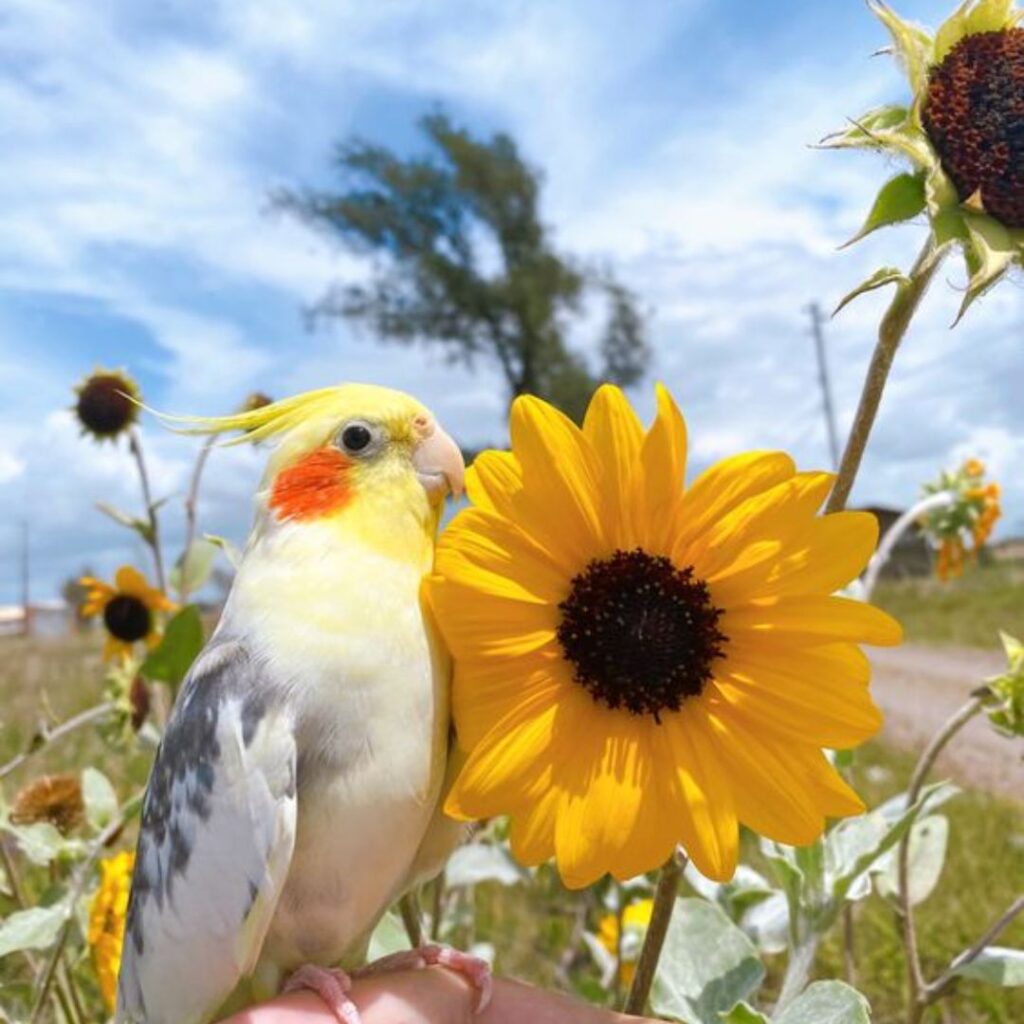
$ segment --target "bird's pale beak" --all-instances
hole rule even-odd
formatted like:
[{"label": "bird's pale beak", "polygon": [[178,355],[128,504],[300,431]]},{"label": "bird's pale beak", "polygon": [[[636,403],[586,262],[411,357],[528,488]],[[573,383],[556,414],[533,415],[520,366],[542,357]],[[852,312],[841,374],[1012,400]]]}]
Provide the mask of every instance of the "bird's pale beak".
[{"label": "bird's pale beak", "polygon": [[412,456],[412,462],[420,483],[431,497],[442,495],[447,491],[457,498],[463,493],[464,485],[465,463],[460,449],[451,437],[430,418],[419,416],[415,421],[415,429],[420,438]]}]

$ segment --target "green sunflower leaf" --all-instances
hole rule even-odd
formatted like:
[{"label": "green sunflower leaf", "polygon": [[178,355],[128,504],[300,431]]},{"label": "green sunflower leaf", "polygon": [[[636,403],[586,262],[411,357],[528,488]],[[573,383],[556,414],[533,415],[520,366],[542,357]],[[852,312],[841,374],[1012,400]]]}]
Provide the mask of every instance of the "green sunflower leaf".
[{"label": "green sunflower leaf", "polygon": [[958,323],[975,300],[996,283],[1007,270],[1012,262],[1021,255],[1022,247],[1015,233],[993,218],[984,214],[965,212],[963,215],[968,234],[968,241],[965,247],[965,256],[970,274],[966,294],[953,326]]},{"label": "green sunflower leaf", "polygon": [[[914,823],[910,833],[908,856],[908,889],[910,905],[915,906],[925,901],[934,890],[939,880],[945,861],[949,831],[948,820],[944,815],[934,814],[921,819]],[[872,871],[878,891],[887,898],[894,899],[899,891],[897,849],[893,848],[879,860]]]},{"label": "green sunflower leaf", "polygon": [[118,523],[135,531],[148,543],[152,543],[152,530],[149,522],[125,512],[106,502],[95,502],[96,509]]},{"label": "green sunflower leaf", "polygon": [[989,946],[971,962],[960,967],[954,968],[954,973],[959,976],[983,981],[1004,987],[1013,987],[1024,986],[1024,950]]},{"label": "green sunflower leaf", "polygon": [[656,1014],[689,1024],[720,1024],[721,1016],[750,995],[761,984],[765,970],[752,943],[728,918],[721,908],[702,899],[680,899],[676,902],[651,995],[651,1006]]},{"label": "green sunflower leaf", "polygon": [[11,913],[0,925],[0,958],[16,951],[33,950],[44,950],[53,945],[71,913],[70,903],[66,899],[46,907],[36,907]]},{"label": "green sunflower leaf", "polygon": [[831,133],[823,138],[819,145],[825,148],[842,148],[877,147],[882,144],[881,135],[904,126],[907,122],[910,112],[905,106],[889,105],[884,107],[873,109],[855,120],[851,121],[851,126],[844,130]]},{"label": "green sunflower leaf", "polygon": [[734,1007],[730,1012],[720,1015],[721,1024],[771,1024],[770,1019],[744,1002]]},{"label": "green sunflower leaf", "polygon": [[836,315],[855,298],[868,292],[890,284],[895,284],[901,288],[906,286],[910,283],[905,274],[897,268],[885,267],[878,270],[856,288],[843,297],[834,310],[832,316]]},{"label": "green sunflower leaf", "polygon": [[921,213],[925,207],[925,172],[920,171],[915,173],[905,173],[897,175],[885,184],[879,192],[865,222],[855,235],[839,248],[844,248],[853,244],[879,228],[911,219]]},{"label": "green sunflower leaf", "polygon": [[194,539],[189,545],[187,550],[183,552],[169,574],[169,582],[172,588],[180,593],[189,594],[199,590],[208,580],[212,571],[217,551],[217,545],[206,539]]},{"label": "green sunflower leaf", "polygon": [[895,55],[906,71],[912,90],[916,95],[926,83],[928,58],[932,44],[931,37],[922,29],[899,18],[892,9],[877,0],[869,0],[869,8],[887,28],[892,38]]},{"label": "green sunflower leaf", "polygon": [[99,832],[117,818],[119,811],[119,801],[115,790],[108,777],[95,768],[87,767],[82,771],[82,792],[87,820],[94,831]]},{"label": "green sunflower leaf", "polygon": [[185,606],[169,620],[162,641],[147,657],[139,671],[144,677],[165,682],[176,688],[180,683],[203,646],[203,629],[198,607],[190,604]]},{"label": "green sunflower leaf", "polygon": [[871,1024],[870,1007],[865,997],[850,986],[838,981],[821,981],[810,984],[776,1019],[774,1024]]}]

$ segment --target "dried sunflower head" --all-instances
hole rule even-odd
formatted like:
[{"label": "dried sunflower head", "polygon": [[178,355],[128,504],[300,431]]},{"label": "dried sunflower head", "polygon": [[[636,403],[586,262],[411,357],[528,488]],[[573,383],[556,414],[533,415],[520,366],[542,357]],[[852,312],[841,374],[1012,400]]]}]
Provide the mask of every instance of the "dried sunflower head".
[{"label": "dried sunflower head", "polygon": [[[874,149],[908,160],[913,167],[883,185],[865,222],[851,243],[881,227],[927,214],[935,256],[956,244],[964,251],[969,278],[958,318],[1015,263],[1024,264],[1024,29],[1014,0],[967,0],[933,35],[903,20],[879,0],[868,1],[893,38],[891,50],[907,73],[912,93],[910,104],[879,107],[856,119],[850,128],[823,139],[825,147]],[[846,298],[884,284],[901,282],[900,272],[889,269],[878,272]]]},{"label": "dried sunflower head", "polygon": [[140,391],[134,380],[123,371],[97,369],[75,387],[76,400],[73,410],[84,434],[88,434],[98,441],[113,440],[130,430],[138,418]]},{"label": "dried sunflower head", "polygon": [[10,819],[13,823],[25,825],[41,822],[50,822],[65,836],[80,824],[84,815],[84,803],[80,780],[75,774],[63,773],[42,776],[28,783],[17,793],[10,811]]}]

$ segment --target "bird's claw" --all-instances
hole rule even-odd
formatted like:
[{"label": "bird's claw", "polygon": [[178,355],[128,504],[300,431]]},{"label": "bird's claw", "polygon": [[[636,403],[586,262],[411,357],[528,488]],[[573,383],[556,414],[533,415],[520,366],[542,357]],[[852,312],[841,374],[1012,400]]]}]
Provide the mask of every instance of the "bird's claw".
[{"label": "bird's claw", "polygon": [[334,1014],[340,1024],[361,1024],[361,1019],[358,1009],[349,997],[352,981],[348,974],[337,968],[330,969],[308,964],[299,968],[288,977],[282,988],[283,993],[307,990],[315,992]]}]

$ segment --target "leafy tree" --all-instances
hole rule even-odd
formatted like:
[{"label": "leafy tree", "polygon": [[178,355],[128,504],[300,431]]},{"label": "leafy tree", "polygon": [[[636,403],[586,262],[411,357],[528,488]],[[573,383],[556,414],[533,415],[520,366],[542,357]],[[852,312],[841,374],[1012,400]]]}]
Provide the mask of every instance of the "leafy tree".
[{"label": "leafy tree", "polygon": [[[340,145],[335,160],[342,190],[283,192],[276,203],[375,260],[370,282],[333,287],[314,309],[314,317],[344,317],[366,324],[384,340],[408,344],[423,343],[442,347],[450,360],[472,366],[479,360],[493,360],[502,371],[511,398],[522,393],[539,394],[579,418],[592,391],[602,379],[626,385],[641,377],[649,358],[644,321],[633,295],[609,274],[556,251],[538,212],[541,174],[522,159],[513,140],[504,133],[482,141],[437,112],[419,122],[432,147],[428,156],[402,158],[383,147],[356,138]],[[582,354],[569,347],[565,338],[572,317],[581,313],[587,291],[602,296],[609,310],[599,349],[603,365],[595,375]]]}]

